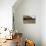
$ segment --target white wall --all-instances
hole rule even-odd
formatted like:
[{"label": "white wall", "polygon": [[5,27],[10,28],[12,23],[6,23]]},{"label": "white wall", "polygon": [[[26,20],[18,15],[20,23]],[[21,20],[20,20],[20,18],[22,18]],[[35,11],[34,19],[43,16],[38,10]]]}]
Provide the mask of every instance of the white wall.
[{"label": "white wall", "polygon": [[12,28],[12,7],[16,1],[17,0],[0,0],[0,27],[6,27],[10,29]]},{"label": "white wall", "polygon": [[41,28],[42,26],[41,30],[42,28],[41,32],[42,44],[42,46],[46,46],[46,0],[41,0]]},{"label": "white wall", "polygon": [[[33,39],[35,41],[36,45],[37,46],[42,46],[40,45],[41,43],[41,0],[23,0],[23,2],[21,3],[22,4],[17,7],[18,8],[12,9],[16,11],[14,11],[15,21],[15,27],[18,31],[23,33],[25,38],[27,37],[29,39]],[[24,24],[23,21],[23,15],[28,15],[37,17],[36,18],[36,23],[34,24]],[[14,4],[14,6],[15,6],[15,5]],[[15,9],[16,9],[17,10],[15,10]]]}]

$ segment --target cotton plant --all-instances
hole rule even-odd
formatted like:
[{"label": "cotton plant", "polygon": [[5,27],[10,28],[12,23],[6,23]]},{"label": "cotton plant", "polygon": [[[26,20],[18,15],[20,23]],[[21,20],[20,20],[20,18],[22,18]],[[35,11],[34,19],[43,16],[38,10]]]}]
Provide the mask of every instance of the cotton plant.
[{"label": "cotton plant", "polygon": [[10,34],[8,29],[4,28],[6,27],[1,27],[0,30],[0,36],[1,38],[5,38],[8,34]]},{"label": "cotton plant", "polygon": [[0,32],[1,34],[4,30],[4,28],[2,27],[0,27]]},{"label": "cotton plant", "polygon": [[6,33],[6,39],[9,38],[7,39],[12,39],[12,30],[7,29],[5,33]]},{"label": "cotton plant", "polygon": [[0,27],[0,44],[2,45],[4,41],[5,43],[6,39],[6,37],[5,39],[6,34],[4,30],[5,30],[5,27]]},{"label": "cotton plant", "polygon": [[4,32],[5,28],[3,27],[1,27],[0,30],[0,38],[5,38],[5,30]]},{"label": "cotton plant", "polygon": [[0,38],[6,38],[7,36],[11,36],[13,31],[13,29],[9,29],[5,27],[0,27]]}]

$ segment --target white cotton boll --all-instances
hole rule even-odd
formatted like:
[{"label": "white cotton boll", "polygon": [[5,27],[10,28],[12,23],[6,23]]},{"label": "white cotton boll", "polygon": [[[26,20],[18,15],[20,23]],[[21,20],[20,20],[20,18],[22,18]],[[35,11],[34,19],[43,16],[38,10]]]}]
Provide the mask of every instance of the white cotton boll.
[{"label": "white cotton boll", "polygon": [[18,32],[18,30],[14,30],[16,31],[17,34]]},{"label": "white cotton boll", "polygon": [[32,15],[32,18],[36,18],[36,16],[34,15]]}]

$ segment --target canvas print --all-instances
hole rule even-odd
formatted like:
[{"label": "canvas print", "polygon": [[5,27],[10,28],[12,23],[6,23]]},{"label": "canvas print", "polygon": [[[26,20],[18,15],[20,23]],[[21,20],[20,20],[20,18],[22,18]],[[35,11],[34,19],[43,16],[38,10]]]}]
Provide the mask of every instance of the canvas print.
[{"label": "canvas print", "polygon": [[36,22],[36,18],[31,18],[33,17],[24,15],[23,18],[23,22],[24,24],[28,23],[26,24],[32,24],[30,23],[34,24],[33,23],[35,24]]}]

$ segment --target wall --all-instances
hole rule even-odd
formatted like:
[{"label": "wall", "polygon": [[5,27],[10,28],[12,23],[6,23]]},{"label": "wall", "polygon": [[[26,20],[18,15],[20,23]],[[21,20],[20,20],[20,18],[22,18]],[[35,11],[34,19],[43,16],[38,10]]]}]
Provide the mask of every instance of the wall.
[{"label": "wall", "polygon": [[13,4],[17,1],[15,0],[0,0],[0,27],[6,27],[10,29],[12,28],[12,8]]},{"label": "wall", "polygon": [[[36,1],[32,0],[23,0],[22,4],[21,2],[20,4],[17,8],[13,8],[15,20],[14,24],[15,22],[15,28],[19,31],[17,32],[22,32],[23,33],[23,37],[26,38],[34,40],[36,44],[36,46],[41,46],[41,0],[34,0]],[[23,21],[23,15],[28,15],[37,17],[36,18],[36,23],[34,24],[24,24]],[[15,6],[15,5],[14,4],[14,6]]]},{"label": "wall", "polygon": [[42,0],[41,3],[41,16],[42,14],[41,19],[41,34],[42,46],[46,46],[46,0]]}]

